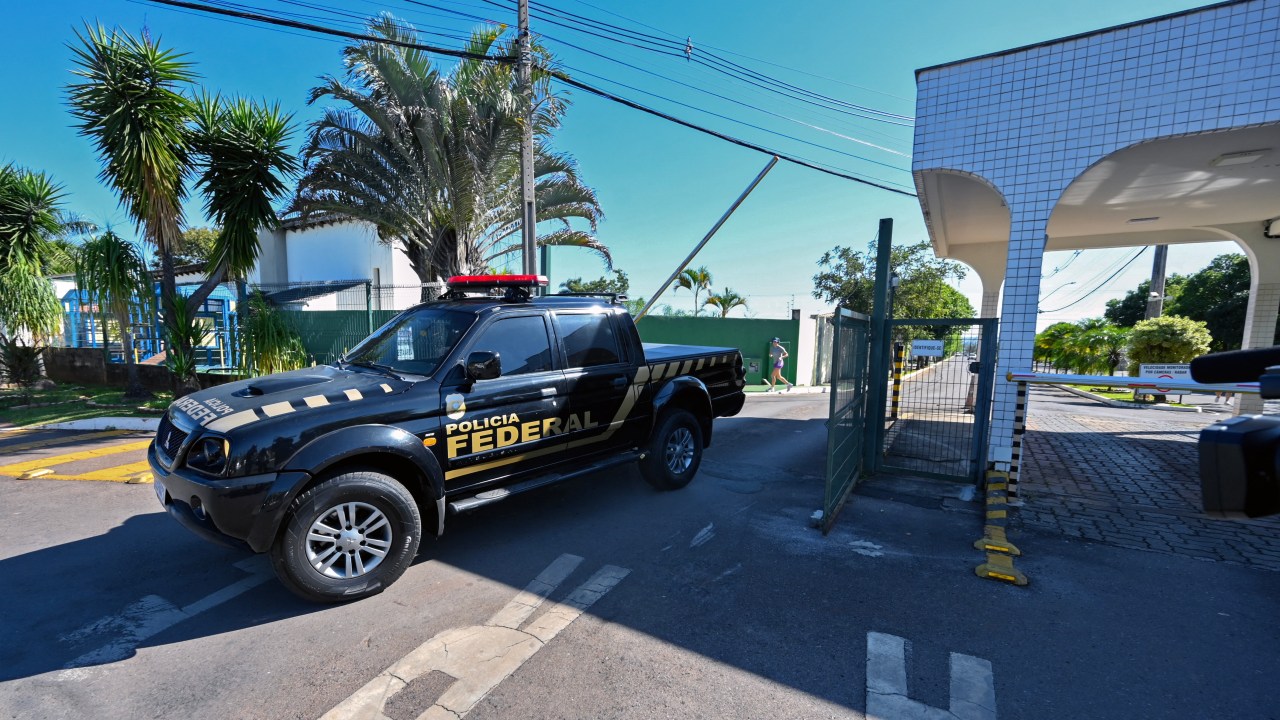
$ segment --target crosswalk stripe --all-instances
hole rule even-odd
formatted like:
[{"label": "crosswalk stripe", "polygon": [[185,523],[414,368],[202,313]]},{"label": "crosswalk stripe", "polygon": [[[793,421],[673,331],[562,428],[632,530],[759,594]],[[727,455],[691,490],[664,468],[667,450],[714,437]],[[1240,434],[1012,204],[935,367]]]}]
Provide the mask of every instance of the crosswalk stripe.
[{"label": "crosswalk stripe", "polygon": [[11,454],[52,445],[76,443],[129,434],[130,431],[120,430],[98,432],[75,435],[68,435],[12,445],[0,446],[0,453]]},{"label": "crosswalk stripe", "polygon": [[0,466],[0,475],[7,476],[17,476],[32,470],[53,467],[83,460],[146,449],[152,440],[141,441],[116,445],[43,458],[4,466]]}]

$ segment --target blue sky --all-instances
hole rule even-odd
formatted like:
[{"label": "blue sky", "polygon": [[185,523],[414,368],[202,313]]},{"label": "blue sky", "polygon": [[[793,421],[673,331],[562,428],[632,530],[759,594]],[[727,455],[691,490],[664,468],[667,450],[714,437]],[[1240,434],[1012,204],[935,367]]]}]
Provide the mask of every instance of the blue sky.
[{"label": "blue sky", "polygon": [[[760,0],[622,3],[599,0],[544,0],[550,9],[582,15],[661,38],[692,38],[693,45],[772,77],[845,102],[900,115],[914,115],[914,69],[1203,5],[1199,2],[1147,0],[1032,3],[1004,0],[873,3],[818,0],[797,5]],[[304,100],[320,75],[340,72],[340,41],[291,34],[126,0],[66,0],[11,6],[0,46],[0,85],[11,102],[0,118],[0,160],[47,171],[68,190],[67,206],[101,223],[133,230],[111,194],[95,180],[99,166],[88,142],[75,134],[62,89],[72,78],[70,44],[85,21],[139,32],[144,26],[167,45],[189,53],[209,89],[278,101],[304,124],[319,113]],[[633,282],[633,295],[648,296],[766,162],[766,157],[579,92],[570,93],[573,103],[555,145],[577,156],[584,179],[598,190],[607,218],[599,234]],[[535,19],[533,28],[577,78],[717,130],[882,181],[909,187],[910,128],[861,119],[780,96],[679,58],[628,47]],[[695,262],[711,268],[717,289],[728,286],[749,297],[754,314],[778,317],[794,304],[809,312],[821,306],[810,297],[817,258],[833,245],[866,246],[882,216],[895,218],[895,239],[902,244],[927,238],[916,200],[783,163],[773,171]],[[424,29],[445,34],[425,40],[456,47],[453,37],[478,23],[458,13],[513,23],[515,14],[484,0],[388,0],[310,0],[360,15],[388,10]],[[1099,269],[1122,263],[1131,250],[1089,251],[1043,283],[1046,309],[1068,304],[1097,285]],[[1100,314],[1106,299],[1120,295],[1150,273],[1149,252],[1103,289],[1063,312],[1041,316],[1045,322]],[[604,271],[599,262],[585,252],[561,249],[552,258],[553,282],[571,275],[597,277]],[[1190,272],[1233,245],[1173,246],[1168,271]],[[257,7],[316,14],[311,10],[273,0],[242,0]],[[1070,253],[1052,253],[1045,258],[1045,275],[1064,264]],[[978,282],[972,273],[960,286],[977,304]],[[688,294],[667,294],[665,301],[688,308]],[[748,128],[678,103],[762,127]],[[188,222],[199,225],[199,205],[191,205]],[[678,83],[723,95],[721,99]]]}]

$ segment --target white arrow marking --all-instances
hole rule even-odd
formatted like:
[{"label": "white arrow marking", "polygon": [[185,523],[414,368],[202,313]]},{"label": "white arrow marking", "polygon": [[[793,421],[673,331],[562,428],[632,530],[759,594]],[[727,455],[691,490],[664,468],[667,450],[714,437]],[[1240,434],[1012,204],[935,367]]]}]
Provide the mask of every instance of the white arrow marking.
[{"label": "white arrow marking", "polygon": [[419,720],[459,720],[492,690],[629,574],[629,569],[606,565],[561,602],[555,604],[523,630],[518,629],[543,602],[582,562],[582,558],[566,554],[556,559],[522,591],[483,625],[443,631],[412,651],[322,716],[321,720],[387,720],[384,709],[388,701],[411,682],[434,671],[440,671],[455,679],[434,704],[419,715]]},{"label": "white arrow marking", "polygon": [[867,635],[867,678],[866,717],[881,720],[996,720],[996,704],[992,664],[986,660],[958,653],[950,653],[950,707],[947,711],[909,699],[905,656],[906,640],[892,635],[872,632]]}]

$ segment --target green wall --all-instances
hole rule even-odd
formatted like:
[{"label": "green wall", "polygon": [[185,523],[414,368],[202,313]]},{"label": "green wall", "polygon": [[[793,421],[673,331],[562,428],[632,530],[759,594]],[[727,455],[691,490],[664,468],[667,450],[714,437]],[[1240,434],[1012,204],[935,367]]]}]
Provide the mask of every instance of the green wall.
[{"label": "green wall", "polygon": [[[746,380],[748,384],[759,384],[770,371],[768,350],[771,338],[778,336],[789,354],[783,369],[783,375],[791,382],[796,382],[796,358],[800,324],[797,320],[703,317],[647,316],[636,323],[642,342],[730,347],[741,350],[748,371]],[[759,363],[759,371],[751,372],[752,361]]]}]

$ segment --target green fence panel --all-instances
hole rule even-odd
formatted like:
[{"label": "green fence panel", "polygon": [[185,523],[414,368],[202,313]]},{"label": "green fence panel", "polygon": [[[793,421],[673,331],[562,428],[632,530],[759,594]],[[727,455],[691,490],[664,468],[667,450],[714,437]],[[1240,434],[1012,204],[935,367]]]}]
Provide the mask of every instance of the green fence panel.
[{"label": "green fence panel", "polygon": [[370,313],[364,310],[335,310],[331,311],[295,311],[288,314],[298,332],[310,357],[320,364],[331,364],[344,353],[368,336],[371,322],[374,330],[398,313],[393,310],[374,310]]},{"label": "green fence panel", "polygon": [[[790,382],[796,382],[796,358],[800,328],[799,320],[775,319],[697,317],[646,316],[636,324],[643,342],[674,344],[731,347],[741,350],[748,370],[746,380],[750,384],[758,384],[770,373],[769,350],[771,339],[778,336],[789,355],[784,363],[783,374]],[[756,372],[752,372],[752,362],[758,363]]]}]

